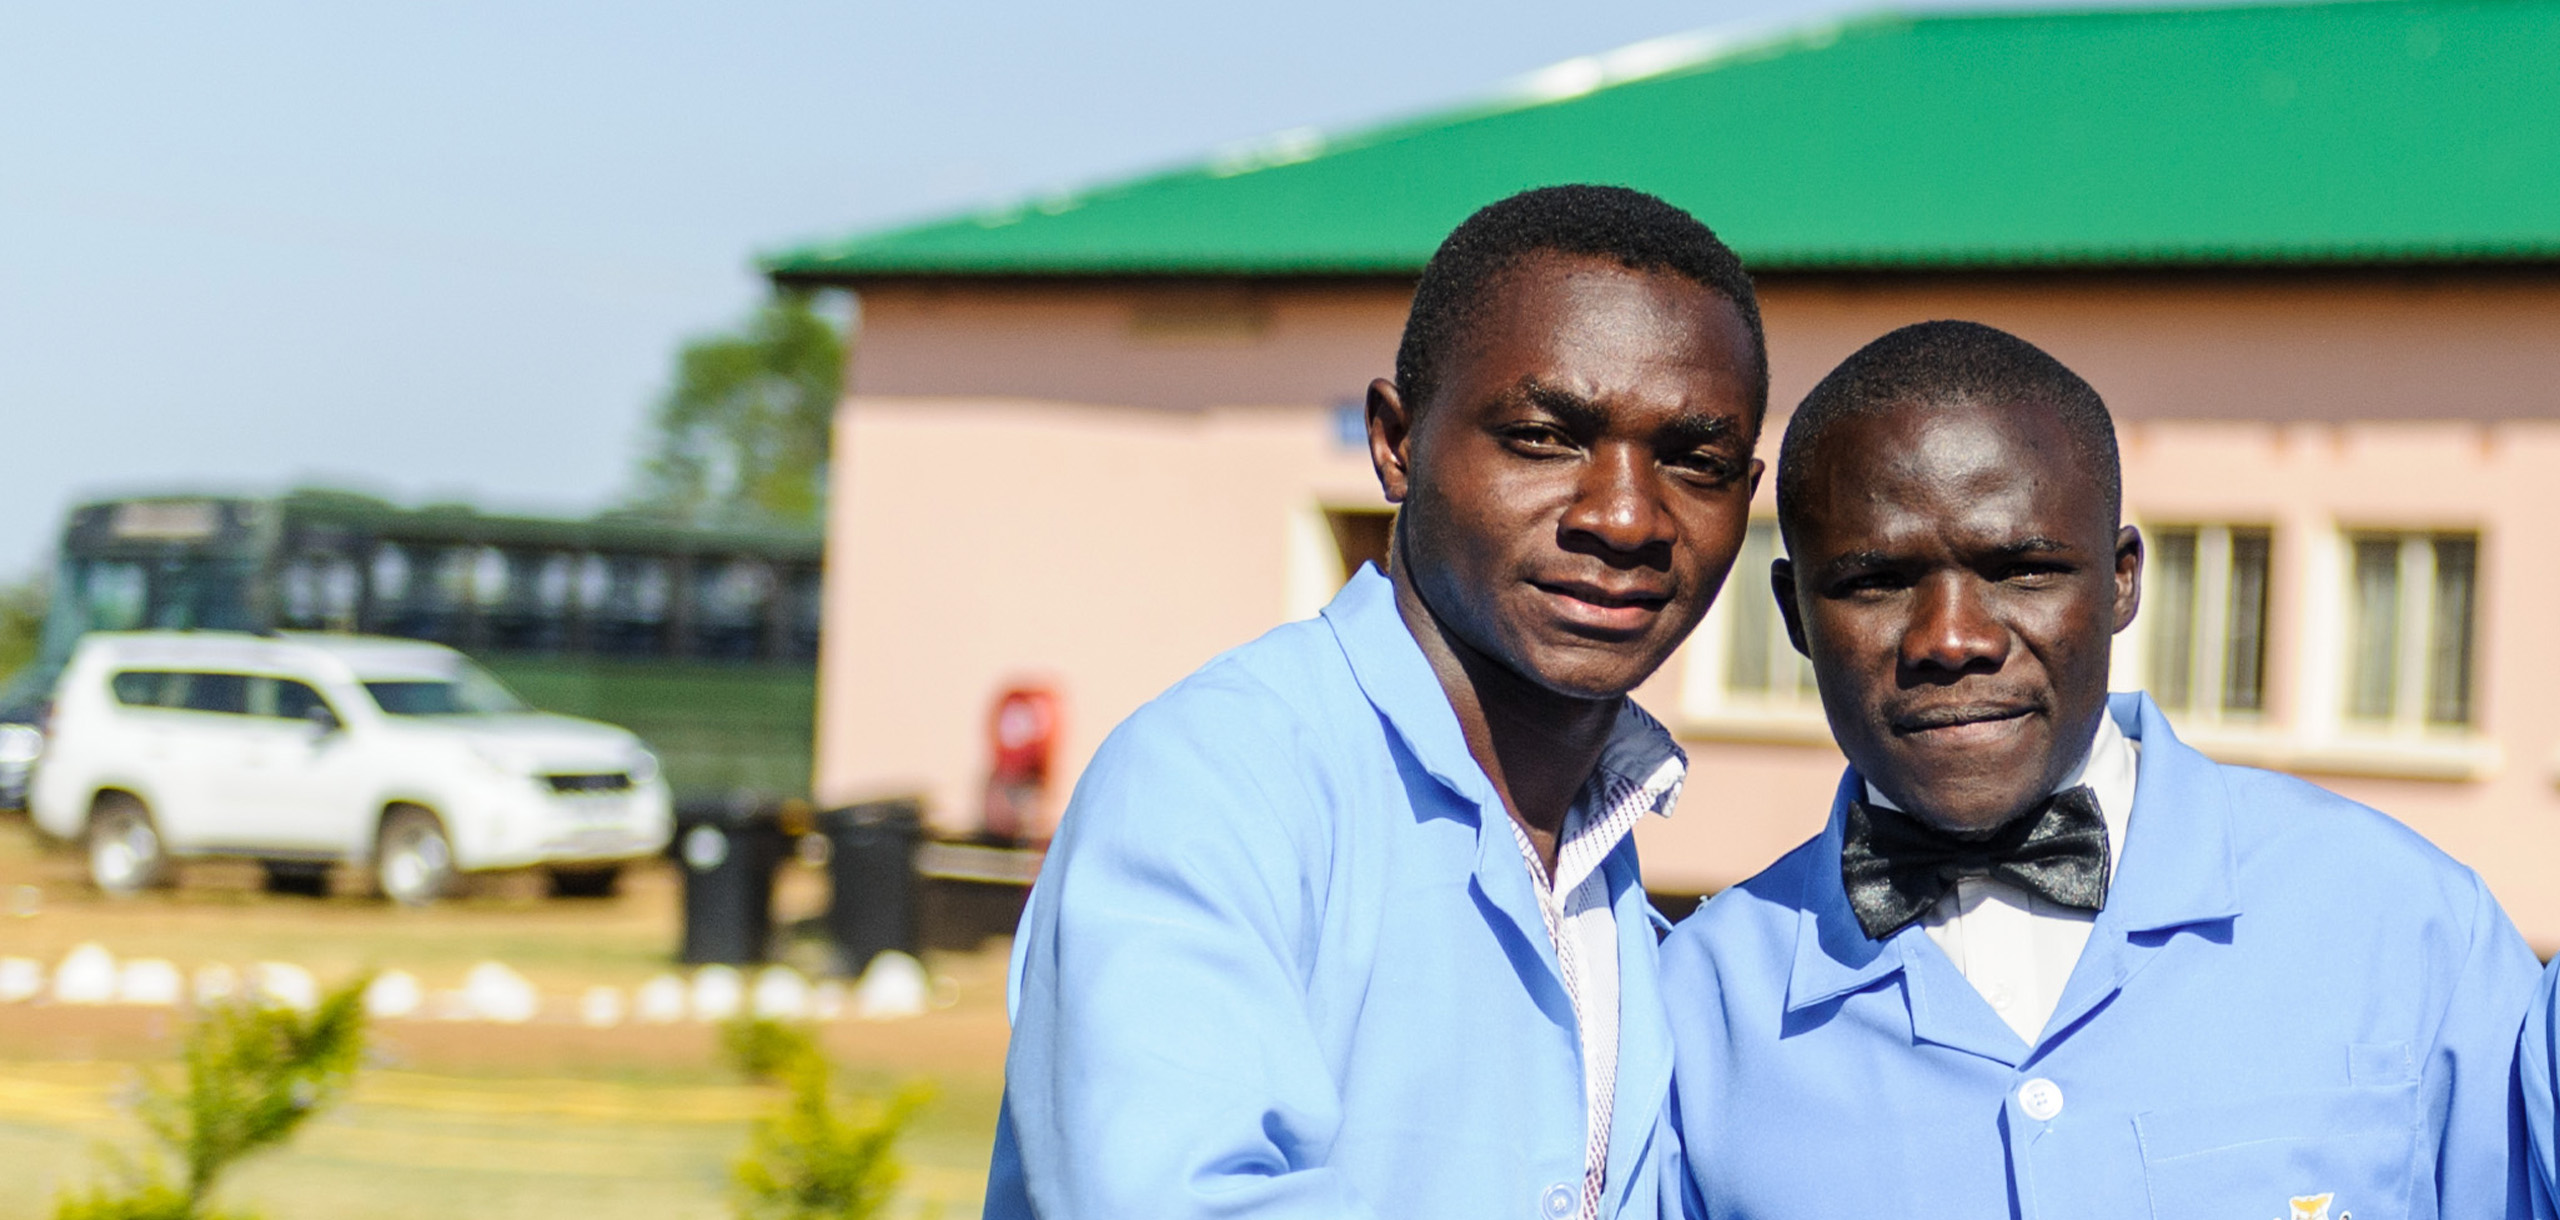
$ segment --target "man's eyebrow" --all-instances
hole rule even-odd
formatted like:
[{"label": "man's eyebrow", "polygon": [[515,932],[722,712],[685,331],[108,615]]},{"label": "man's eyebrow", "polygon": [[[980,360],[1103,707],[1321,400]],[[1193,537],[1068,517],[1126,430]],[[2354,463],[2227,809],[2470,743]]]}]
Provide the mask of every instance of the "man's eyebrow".
[{"label": "man's eyebrow", "polygon": [[1685,413],[1667,422],[1661,431],[1665,449],[1687,450],[1712,445],[1736,436],[1741,428],[1736,417],[1729,415],[1711,415]]},{"label": "man's eyebrow", "polygon": [[2077,548],[2067,541],[2038,535],[2016,540],[1986,548],[1986,554],[1998,558],[2020,558],[2039,555],[2067,554],[2077,552]]},{"label": "man's eyebrow", "polygon": [[1861,550],[1848,552],[1833,557],[1820,566],[1818,573],[1821,580],[1831,580],[1850,573],[1891,567],[1898,563],[1894,556],[1879,550]]},{"label": "man's eyebrow", "polygon": [[1610,416],[1605,407],[1579,393],[1532,378],[1523,381],[1517,388],[1518,394],[1534,406],[1556,417],[1568,432],[1587,435],[1605,430]]},{"label": "man's eyebrow", "polygon": [[[1605,431],[1611,416],[1606,406],[1579,393],[1532,378],[1525,380],[1515,388],[1520,397],[1556,418],[1569,431],[1587,434]],[[1735,416],[1685,413],[1665,422],[1660,433],[1665,449],[1689,449],[1717,443],[1736,434],[1741,428]]]}]

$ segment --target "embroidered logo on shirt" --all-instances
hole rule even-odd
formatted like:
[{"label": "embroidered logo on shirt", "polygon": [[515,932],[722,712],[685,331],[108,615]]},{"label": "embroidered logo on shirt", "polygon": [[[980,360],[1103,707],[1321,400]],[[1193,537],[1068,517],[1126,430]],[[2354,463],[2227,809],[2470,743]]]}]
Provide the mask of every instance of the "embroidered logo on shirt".
[{"label": "embroidered logo on shirt", "polygon": [[[2331,1209],[2334,1193],[2324,1193],[2313,1196],[2295,1197],[2290,1199],[2290,1215],[2284,1220],[2332,1220]],[[2352,1220],[2351,1213],[2340,1212],[2334,1220]]]}]

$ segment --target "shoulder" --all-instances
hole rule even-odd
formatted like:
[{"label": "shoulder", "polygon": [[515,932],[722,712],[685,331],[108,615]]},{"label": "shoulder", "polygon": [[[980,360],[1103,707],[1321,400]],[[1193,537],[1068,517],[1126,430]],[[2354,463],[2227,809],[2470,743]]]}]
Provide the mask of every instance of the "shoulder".
[{"label": "shoulder", "polygon": [[1696,911],[1676,926],[1662,946],[1662,969],[1668,986],[1674,977],[1692,981],[1737,970],[1753,971],[1790,960],[1808,887],[1822,868],[1837,869],[1837,860],[1829,858],[1825,838],[1818,834],[1752,877],[1705,900]]},{"label": "shoulder", "polygon": [[1251,642],[1217,656],[1137,710],[1112,731],[1098,751],[1094,764],[1099,769],[1124,760],[1207,765],[1257,772],[1275,766],[1290,771],[1325,755],[1323,739],[1346,723],[1374,717],[1329,629],[1318,619],[1286,624]]},{"label": "shoulder", "polygon": [[2478,875],[2393,816],[2297,777],[2248,767],[2212,763],[2230,803],[2233,857],[2243,877],[2329,887],[2338,891],[2391,894],[2397,902],[2438,905],[2467,919],[2486,893]]},{"label": "shoulder", "polygon": [[2213,762],[2230,805],[2232,863],[2242,890],[2333,913],[2346,926],[2370,920],[2433,940],[2468,941],[2504,925],[2504,915],[2480,876],[2395,817],[2293,775]]},{"label": "shoulder", "polygon": [[1318,620],[1288,624],[1212,660],[1134,712],[1105,738],[1079,780],[1061,830],[1060,848],[1092,850],[1095,841],[1143,837],[1158,844],[1212,835],[1284,833],[1298,838],[1296,825],[1315,819],[1329,803],[1329,771],[1348,765],[1360,754],[1357,727],[1376,722],[1328,628]]}]

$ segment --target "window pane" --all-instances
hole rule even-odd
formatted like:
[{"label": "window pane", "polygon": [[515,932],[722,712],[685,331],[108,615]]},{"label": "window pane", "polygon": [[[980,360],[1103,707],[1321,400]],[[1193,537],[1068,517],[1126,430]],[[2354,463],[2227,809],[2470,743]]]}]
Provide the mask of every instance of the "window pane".
[{"label": "window pane", "polygon": [[2270,534],[2262,530],[2233,530],[2230,535],[2231,564],[2221,706],[2227,711],[2260,711],[2264,709],[2264,674],[2271,548]]},{"label": "window pane", "polygon": [[1773,521],[1760,520],[1750,523],[1744,544],[1729,575],[1725,596],[1733,598],[1726,682],[1729,691],[1766,695],[1772,689],[1772,640],[1778,636],[1775,606],[1764,582],[1777,547],[1777,528]]},{"label": "window pane", "polygon": [[164,706],[168,702],[166,698],[169,674],[155,671],[134,671],[116,674],[111,681],[111,691],[118,702],[130,706]]},{"label": "window pane", "polygon": [[329,703],[308,685],[289,678],[276,678],[276,705],[273,713],[296,722],[312,714],[312,708],[325,708]]},{"label": "window pane", "polygon": [[2472,662],[2477,555],[2477,539],[2467,534],[2436,537],[2433,543],[2435,573],[2428,658],[2427,720],[2435,724],[2466,725],[2472,721]]},{"label": "window pane", "polygon": [[2351,654],[2348,693],[2348,714],[2361,718],[2390,719],[2395,704],[2400,590],[2399,541],[2392,537],[2360,537],[2353,542]]},{"label": "window pane", "polygon": [[2193,528],[2155,531],[2151,549],[2151,586],[2148,609],[2152,616],[2148,686],[2156,703],[2167,709],[2185,709],[2191,705],[2194,651],[2197,532]]},{"label": "window pane", "polygon": [[132,629],[143,625],[146,608],[146,578],[143,568],[136,562],[93,560],[82,563],[77,595],[85,605],[82,615],[86,629],[107,631]]},{"label": "window pane", "polygon": [[246,714],[248,678],[239,674],[191,673],[180,676],[183,688],[179,706],[189,710],[238,714]]}]

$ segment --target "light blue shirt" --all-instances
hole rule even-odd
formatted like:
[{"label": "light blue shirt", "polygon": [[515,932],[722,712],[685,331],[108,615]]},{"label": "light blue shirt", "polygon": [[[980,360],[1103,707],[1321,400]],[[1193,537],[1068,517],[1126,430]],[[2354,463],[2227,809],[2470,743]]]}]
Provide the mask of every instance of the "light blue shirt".
[{"label": "light blue shirt", "polygon": [[2111,1220],[2433,1220],[2529,1215],[2514,1047],[2539,967],[2478,877],[2390,818],[2295,778],[2214,763],[2179,742],[2147,697],[2114,698],[2110,714],[2142,750],[2121,867],[2053,1018],[2033,1047],[2010,1029],[1918,926],[1869,941],[1847,906],[1839,871],[1843,801],[1862,789],[1851,772],[1822,834],[1686,920],[1664,946],[1663,979],[1677,1046],[1675,1121],[1685,1135],[1686,1209],[1719,1220],[1821,1220],[1865,1216]]},{"label": "light blue shirt", "polygon": [[[1562,1220],[1581,1209],[1587,1123],[1578,1030],[1534,889],[1498,795],[1467,749],[1449,700],[1397,612],[1388,579],[1364,567],[1319,619],[1288,625],[1215,660],[1119,725],[1083,774],[1016,940],[1015,1019],[986,1216],[1056,1220],[1434,1220]],[[1602,1216],[1653,1217],[1662,1194],[1671,1052],[1655,975],[1656,934],[1629,839],[1602,864],[1617,921],[1621,1023]]]},{"label": "light blue shirt", "polygon": [[2555,1113],[2560,1097],[2560,1079],[2555,1079],[2554,1064],[2560,1061],[2560,998],[2560,958],[2543,975],[2539,998],[2528,1015],[2521,1047],[2521,1071],[2534,1173],[2539,1201],[2548,1208],[2560,1195],[2560,1114]]}]

